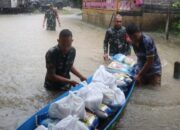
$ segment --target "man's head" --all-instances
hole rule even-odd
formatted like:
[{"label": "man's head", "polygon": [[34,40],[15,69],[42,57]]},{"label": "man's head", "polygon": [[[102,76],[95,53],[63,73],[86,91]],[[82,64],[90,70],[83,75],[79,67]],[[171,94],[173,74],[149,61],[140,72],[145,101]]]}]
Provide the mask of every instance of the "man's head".
[{"label": "man's head", "polygon": [[52,3],[47,5],[49,9],[53,9],[53,4]]},{"label": "man's head", "polygon": [[130,38],[133,42],[133,43],[137,44],[135,43],[139,43],[142,35],[140,28],[136,25],[136,24],[132,23],[130,24],[126,27],[126,31]]},{"label": "man's head", "polygon": [[58,45],[59,45],[61,50],[63,53],[67,53],[71,47],[72,45],[73,40],[72,37],[72,32],[70,30],[66,29],[65,29],[61,31],[59,35],[59,39],[56,41],[58,41]]},{"label": "man's head", "polygon": [[122,24],[122,16],[120,14],[116,14],[114,18],[114,27],[117,28],[121,28]]}]

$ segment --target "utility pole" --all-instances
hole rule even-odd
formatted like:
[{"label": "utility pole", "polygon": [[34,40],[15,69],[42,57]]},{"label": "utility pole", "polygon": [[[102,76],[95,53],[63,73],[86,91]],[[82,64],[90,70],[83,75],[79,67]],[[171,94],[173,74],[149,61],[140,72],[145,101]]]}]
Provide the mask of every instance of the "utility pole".
[{"label": "utility pole", "polygon": [[170,1],[168,5],[167,16],[166,24],[165,28],[166,40],[169,40],[169,26],[170,22],[171,10],[172,2]]}]

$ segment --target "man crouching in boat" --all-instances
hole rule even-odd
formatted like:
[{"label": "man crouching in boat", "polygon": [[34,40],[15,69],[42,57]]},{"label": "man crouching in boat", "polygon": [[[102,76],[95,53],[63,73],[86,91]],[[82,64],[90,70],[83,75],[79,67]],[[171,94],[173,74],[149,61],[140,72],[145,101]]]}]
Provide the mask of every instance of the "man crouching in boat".
[{"label": "man crouching in boat", "polygon": [[75,59],[76,51],[74,47],[72,47],[72,41],[73,43],[72,34],[71,30],[65,29],[60,32],[58,41],[58,45],[57,45],[53,47],[48,50],[45,57],[46,59],[46,65],[47,71],[45,79],[44,87],[49,90],[63,90],[61,91],[67,90],[71,87],[69,86],[74,86],[79,83],[75,81],[70,79],[70,72],[71,72],[77,76],[82,81],[86,80],[86,78],[77,71],[73,65]]},{"label": "man crouching in boat", "polygon": [[156,47],[153,39],[147,35],[141,32],[141,31],[138,26],[137,26],[134,24],[129,24],[126,29],[126,31],[131,39],[132,41],[132,45],[135,53],[137,57],[137,63],[135,67],[136,79],[137,83],[141,84],[147,84],[155,86],[160,86],[161,84],[161,64],[160,59],[158,55]]}]

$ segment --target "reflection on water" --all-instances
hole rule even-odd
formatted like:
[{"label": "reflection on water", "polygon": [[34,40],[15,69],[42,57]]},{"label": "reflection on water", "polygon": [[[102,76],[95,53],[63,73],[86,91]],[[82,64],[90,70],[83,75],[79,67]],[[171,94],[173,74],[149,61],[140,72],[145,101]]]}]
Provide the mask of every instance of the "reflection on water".
[{"label": "reflection on water", "polygon": [[[57,94],[50,94],[43,88],[44,76],[46,71],[45,66],[45,60],[44,55],[49,48],[57,43],[56,41],[60,28],[57,28],[57,31],[53,32],[42,29],[43,14],[32,14],[30,15],[1,15],[0,18],[0,64],[0,114],[1,120],[0,125],[0,129],[5,129],[9,130],[14,128],[30,116],[48,102],[57,96]],[[171,44],[175,42],[179,44],[179,40],[174,38],[170,43],[166,43],[160,34],[152,34],[158,44],[157,45],[163,64],[163,72],[162,87],[157,89],[145,88],[136,88],[123,116],[120,123],[117,125],[117,129],[131,130],[134,129],[142,130],[146,129],[157,130],[161,129],[166,130],[178,129],[180,126],[180,86],[178,81],[172,79],[173,67],[173,62],[180,59],[178,56],[180,55],[180,48],[178,44]],[[61,16],[62,24],[62,28],[68,28],[73,31],[74,40],[73,44],[77,50],[77,55],[75,65],[84,75],[88,76],[93,73],[96,68],[101,64],[103,64],[102,55],[103,53],[102,46],[105,30],[82,22],[78,16]]]}]

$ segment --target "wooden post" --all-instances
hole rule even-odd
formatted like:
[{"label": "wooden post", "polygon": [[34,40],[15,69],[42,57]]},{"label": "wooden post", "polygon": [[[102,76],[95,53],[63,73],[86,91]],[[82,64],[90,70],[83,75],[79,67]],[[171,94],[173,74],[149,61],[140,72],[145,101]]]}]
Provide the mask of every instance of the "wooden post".
[{"label": "wooden post", "polygon": [[110,28],[114,17],[114,12],[111,17],[111,18],[108,28]]},{"label": "wooden post", "polygon": [[121,0],[115,0],[116,4],[116,12],[119,11],[119,6],[118,6]]},{"label": "wooden post", "polygon": [[111,26],[113,19],[115,15],[119,10],[118,8],[119,6],[118,5],[120,1],[121,0],[115,0],[115,6],[116,4],[115,9],[116,7],[115,12],[112,13],[114,14],[112,14],[110,22],[108,28]]},{"label": "wooden post", "polygon": [[165,28],[166,40],[170,39],[169,38],[169,30],[170,18],[170,14],[171,10],[170,12],[171,8],[171,6],[170,8],[171,4],[169,4],[167,14],[166,27]]}]

